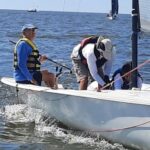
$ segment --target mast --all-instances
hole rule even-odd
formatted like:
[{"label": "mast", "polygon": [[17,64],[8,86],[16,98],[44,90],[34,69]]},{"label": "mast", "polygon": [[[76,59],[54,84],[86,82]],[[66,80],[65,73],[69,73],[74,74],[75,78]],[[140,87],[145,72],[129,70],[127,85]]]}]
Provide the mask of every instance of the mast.
[{"label": "mast", "polygon": [[111,0],[111,8],[112,16],[114,16],[118,14],[118,6],[119,8],[118,4],[118,0]]},{"label": "mast", "polygon": [[111,0],[111,16],[113,17],[115,9],[114,8],[115,4],[114,0]]},{"label": "mast", "polygon": [[[137,58],[138,54],[138,35],[139,27],[138,29],[139,23],[138,19],[139,17],[139,1],[137,0],[132,0],[132,67],[135,68],[137,67],[138,61],[138,56]],[[137,70],[135,70],[132,74],[131,76],[132,80],[132,84],[131,87],[137,87]]]},{"label": "mast", "polygon": [[115,0],[115,14],[118,14],[119,6],[118,0]]}]

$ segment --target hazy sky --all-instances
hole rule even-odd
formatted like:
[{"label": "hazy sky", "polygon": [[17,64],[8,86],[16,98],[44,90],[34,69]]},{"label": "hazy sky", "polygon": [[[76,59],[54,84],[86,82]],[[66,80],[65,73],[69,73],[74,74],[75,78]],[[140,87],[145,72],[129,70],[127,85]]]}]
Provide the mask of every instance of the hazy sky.
[{"label": "hazy sky", "polygon": [[[111,0],[0,0],[0,9],[12,9],[23,10],[27,10],[37,8],[37,10],[42,10],[59,11],[66,11],[85,12],[92,12],[105,13],[109,12],[111,6]],[[131,13],[132,4],[132,0],[119,0],[119,5],[120,5],[119,9],[119,13],[124,13],[128,14]]]}]

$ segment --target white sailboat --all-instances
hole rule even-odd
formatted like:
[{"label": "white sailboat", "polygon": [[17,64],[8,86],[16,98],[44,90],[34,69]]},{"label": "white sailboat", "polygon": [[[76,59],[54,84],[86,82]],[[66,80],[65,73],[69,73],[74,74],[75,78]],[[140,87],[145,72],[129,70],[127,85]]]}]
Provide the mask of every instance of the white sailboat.
[{"label": "white sailboat", "polygon": [[59,85],[59,89],[55,90],[47,87],[41,87],[33,85],[17,84],[15,82],[12,78],[3,77],[1,80],[4,84],[9,85],[15,93],[17,89],[17,94],[21,102],[35,108],[39,108],[43,110],[51,116],[55,118],[67,126],[74,129],[86,131],[93,135],[98,135],[103,137],[113,142],[118,142],[128,146],[140,149],[146,150],[150,150],[150,145],[149,141],[150,137],[150,85],[146,85],[142,90],[115,90],[117,91],[109,90],[105,90],[101,92],[91,91],[84,91],[64,89]]},{"label": "white sailboat", "polygon": [[[85,131],[93,135],[98,135],[107,139],[113,142],[121,143],[127,146],[141,150],[150,150],[150,145],[149,141],[150,137],[150,84],[144,84],[142,89],[126,90],[102,90],[101,92],[91,91],[81,91],[77,90],[65,89],[60,85],[59,85],[57,90],[51,89],[47,87],[41,86],[18,84],[12,78],[2,77],[1,82],[7,85],[15,92],[16,92],[21,102],[25,103],[31,107],[39,108],[44,110],[51,116],[55,118],[67,126],[74,129],[81,130]],[[138,31],[137,27],[138,21],[138,0],[133,0],[133,13],[132,18],[134,26],[132,39],[133,59],[133,66],[135,69],[137,64],[136,60],[137,54],[137,35]],[[136,87],[136,83],[132,86]],[[136,70],[133,75],[133,77],[136,73]],[[135,82],[137,80],[133,78]],[[150,63],[150,59],[148,62]]]}]

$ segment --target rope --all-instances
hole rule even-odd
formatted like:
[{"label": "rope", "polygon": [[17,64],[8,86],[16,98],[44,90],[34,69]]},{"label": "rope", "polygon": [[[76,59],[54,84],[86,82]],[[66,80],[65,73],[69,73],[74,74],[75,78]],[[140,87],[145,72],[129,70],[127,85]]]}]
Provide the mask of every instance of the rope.
[{"label": "rope", "polygon": [[[87,130],[89,129],[83,131],[88,132],[98,132],[96,133],[101,132],[115,132],[119,131],[126,130],[134,128],[139,127],[146,124],[150,123],[150,120],[146,121],[145,122],[134,125],[122,128],[118,128],[114,129],[116,128],[112,129],[108,129],[94,130]],[[78,129],[71,129],[69,130],[78,131],[82,131],[84,130]]]},{"label": "rope", "polygon": [[108,129],[104,130],[106,129],[96,131],[92,130],[90,131],[93,132],[114,132],[118,131],[125,130],[138,127],[146,124],[150,123],[150,120],[136,125],[135,125],[122,128],[112,129]]},{"label": "rope", "polygon": [[110,82],[111,83],[106,84],[105,86],[100,89],[103,90],[107,87],[110,86],[112,86],[113,83],[124,77],[138,69],[145,65],[145,64],[150,63],[150,59],[148,60],[147,60],[142,63],[130,71],[119,77],[115,80]]}]

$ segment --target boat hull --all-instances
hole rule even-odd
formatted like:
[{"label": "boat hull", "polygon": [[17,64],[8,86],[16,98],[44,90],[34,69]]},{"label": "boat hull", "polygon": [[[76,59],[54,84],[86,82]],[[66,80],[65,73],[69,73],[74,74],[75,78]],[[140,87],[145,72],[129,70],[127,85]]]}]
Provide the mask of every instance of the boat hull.
[{"label": "boat hull", "polygon": [[[104,91],[100,93],[91,91],[81,91],[60,89],[56,90],[30,85],[19,85],[11,84],[12,89],[16,91],[16,85],[18,89],[18,95],[21,102],[25,103],[31,107],[39,108],[42,109],[51,116],[55,118],[67,126],[79,130],[83,130],[88,132],[93,135],[99,135],[111,141],[121,143],[127,146],[133,147],[139,149],[147,150],[150,149],[149,138],[150,140],[150,104],[148,101],[150,96],[149,91]],[[143,100],[144,96],[147,97],[146,100]]]}]

